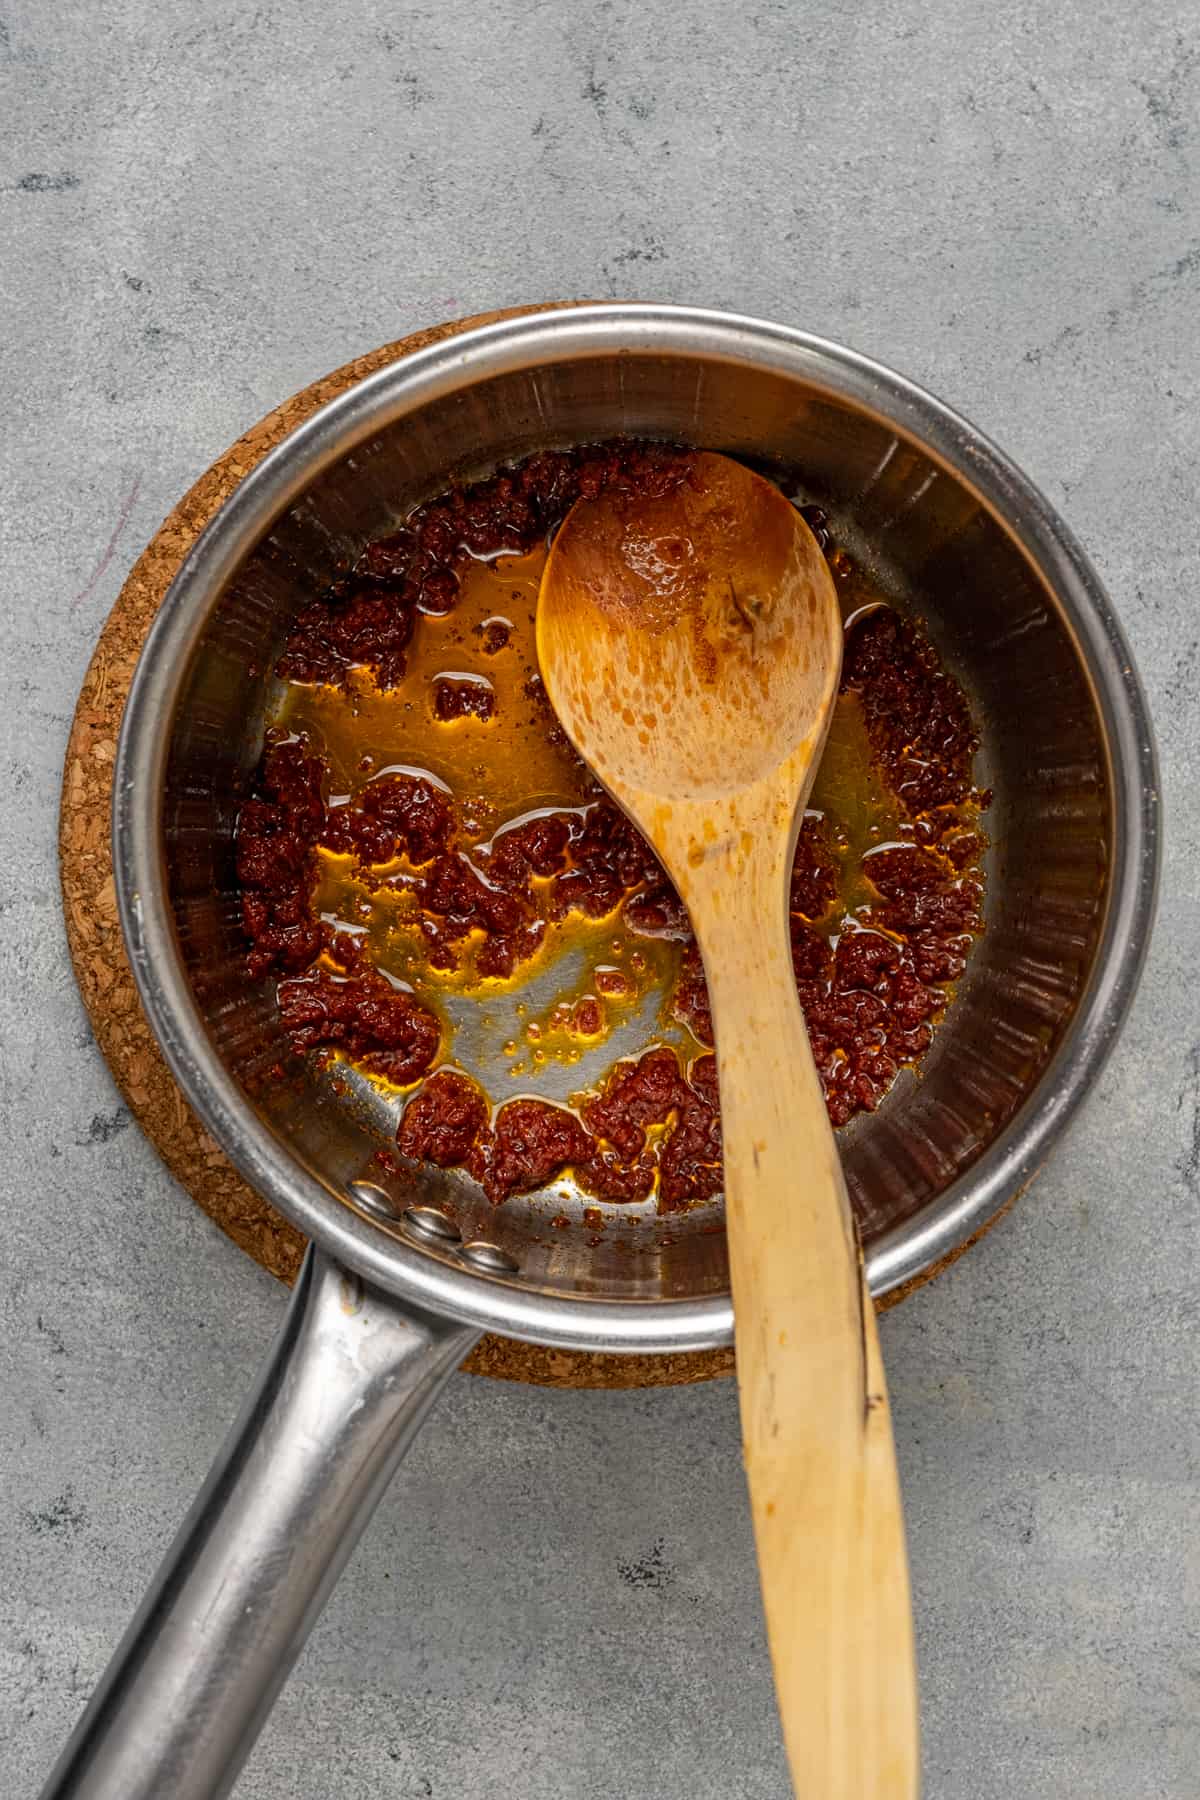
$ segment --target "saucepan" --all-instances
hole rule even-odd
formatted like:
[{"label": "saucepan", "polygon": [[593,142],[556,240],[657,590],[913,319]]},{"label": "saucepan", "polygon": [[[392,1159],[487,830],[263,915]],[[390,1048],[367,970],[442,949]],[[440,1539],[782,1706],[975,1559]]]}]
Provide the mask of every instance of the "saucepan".
[{"label": "saucepan", "polygon": [[125,714],[115,774],[114,849],[122,926],[141,998],[175,1076],[208,1130],[254,1186],[312,1239],[289,1312],[269,1362],[45,1791],[95,1800],[196,1800],[226,1793],[340,1570],[438,1391],[481,1332],[599,1352],[682,1352],[729,1343],[733,1327],[723,1240],[708,1221],[673,1220],[670,1234],[546,1230],[548,1212],[573,1205],[559,1189],[492,1209],[464,1177],[434,1172],[413,1182],[381,1167],[376,1154],[396,1124],[383,1098],[304,1066],[287,1052],[270,984],[247,979],[232,852],[233,828],[275,695],[271,671],[290,616],[421,499],[535,450],[633,434],[719,449],[801,478],[880,583],[923,616],[943,658],[969,692],[983,736],[978,779],[992,789],[986,929],[922,1070],[840,1137],[876,1297],[916,1278],[968,1241],[1038,1168],[1098,1073],[1128,1008],[1146,947],[1156,887],[1158,797],[1151,729],[1129,652],[1095,570],[1047,501],[977,430],[907,380],[853,352],[781,325],[690,308],[616,304],[541,312],[469,330],[383,368],[310,417],[244,480],[182,565],[144,650]]}]

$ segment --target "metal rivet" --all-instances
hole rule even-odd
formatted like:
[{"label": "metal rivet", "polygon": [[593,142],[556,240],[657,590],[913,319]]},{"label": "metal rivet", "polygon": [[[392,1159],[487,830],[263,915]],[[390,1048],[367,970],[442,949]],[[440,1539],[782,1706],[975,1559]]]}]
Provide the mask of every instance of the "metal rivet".
[{"label": "metal rivet", "polygon": [[390,1195],[377,1184],[363,1180],[353,1180],[348,1185],[348,1191],[352,1200],[366,1211],[380,1218],[394,1222],[399,1215],[397,1206]]},{"label": "metal rivet", "polygon": [[453,1221],[439,1209],[426,1206],[417,1206],[406,1209],[403,1214],[403,1222],[416,1234],[441,1244],[457,1244],[461,1238],[461,1233]]},{"label": "metal rivet", "polygon": [[483,1241],[476,1241],[463,1246],[460,1253],[462,1260],[485,1272],[503,1274],[515,1274],[519,1272],[519,1264],[513,1257],[498,1247]]}]

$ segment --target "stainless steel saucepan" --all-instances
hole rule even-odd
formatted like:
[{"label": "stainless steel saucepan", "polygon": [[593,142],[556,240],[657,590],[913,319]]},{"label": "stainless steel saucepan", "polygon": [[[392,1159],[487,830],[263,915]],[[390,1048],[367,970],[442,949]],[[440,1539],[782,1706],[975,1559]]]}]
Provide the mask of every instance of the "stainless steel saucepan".
[{"label": "stainless steel saucepan", "polygon": [[[709,1220],[672,1222],[671,1241],[614,1226],[595,1247],[584,1232],[547,1231],[548,1210],[571,1209],[559,1191],[490,1209],[462,1176],[434,1174],[407,1188],[371,1161],[395,1120],[368,1088],[341,1095],[286,1054],[270,985],[246,980],[231,848],[235,816],[275,693],[270,672],[291,612],[412,506],[447,484],[538,449],[633,433],[715,448],[802,476],[807,489],[901,601],[909,594],[973,700],[986,743],[981,779],[994,788],[986,930],[923,1070],[841,1136],[847,1179],[866,1234],[871,1288],[881,1295],[963,1244],[1038,1167],[1103,1064],[1133,994],[1153,915],[1159,805],[1150,725],[1127,647],[1094,569],[1044,498],[972,426],[902,378],[850,351],[774,324],[683,307],[608,305],[541,313],[471,330],[387,367],[317,412],[248,476],[198,541],[174,582],[140,660],[125,716],[115,775],[115,857],[122,924],[140,995],[183,1093],[244,1176],[313,1240],[272,1357],[44,1792],[97,1800],[209,1800],[228,1791],[324,1600],[439,1388],[482,1331],[591,1351],[676,1352],[727,1343],[733,1334],[723,1241]],[[268,1078],[283,1055],[294,1080]]]}]

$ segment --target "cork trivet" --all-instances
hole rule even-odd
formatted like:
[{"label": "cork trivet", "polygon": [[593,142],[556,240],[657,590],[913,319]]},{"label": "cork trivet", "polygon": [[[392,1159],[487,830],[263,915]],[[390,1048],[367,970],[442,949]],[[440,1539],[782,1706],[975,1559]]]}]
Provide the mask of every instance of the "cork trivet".
[{"label": "cork trivet", "polygon": [[[134,566],[104,626],[81,689],[66,753],[60,822],[60,857],[65,923],[74,968],[97,1041],[132,1113],[182,1187],[241,1249],[283,1282],[294,1281],[305,1247],[301,1234],[242,1179],[189,1107],[166,1065],[140,1006],[119,929],[110,848],[111,779],[121,715],[141,647],[171,581],[197,536],[245,475],[294,428],[325,403],[387,364],[474,326],[547,308],[524,306],[434,326],[358,358],[286,401],[247,432],[199,480],[165,520]],[[685,1384],[733,1373],[731,1348],[683,1355],[605,1356],[543,1348],[487,1335],[463,1365],[477,1374],[560,1387],[619,1388]],[[887,1296],[884,1306],[893,1305],[921,1282],[913,1282]],[[927,1273],[923,1281],[947,1267],[969,1244]]]}]

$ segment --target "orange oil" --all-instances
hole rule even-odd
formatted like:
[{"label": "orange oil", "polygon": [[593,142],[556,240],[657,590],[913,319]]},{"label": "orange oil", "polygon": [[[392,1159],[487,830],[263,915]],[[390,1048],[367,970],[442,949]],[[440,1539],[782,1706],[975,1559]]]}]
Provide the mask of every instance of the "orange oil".
[{"label": "orange oil", "polygon": [[[384,693],[362,672],[345,688],[290,684],[275,722],[306,737],[329,764],[329,798],[350,794],[372,777],[396,769],[427,775],[452,791],[463,826],[462,846],[486,843],[500,826],[531,812],[582,807],[599,791],[559,732],[536,688],[535,611],[545,549],[466,564],[453,613],[419,616],[402,684]],[[453,1056],[495,1092],[535,1091],[557,1098],[569,1071],[569,1089],[601,1077],[616,1055],[633,1054],[654,1041],[692,1042],[667,1016],[682,951],[675,942],[640,937],[626,930],[618,916],[595,922],[576,915],[549,924],[540,951],[506,980],[478,976],[469,939],[455,972],[431,967],[413,894],[381,887],[390,870],[374,870],[366,883],[350,858],[321,850],[316,906],[329,922],[366,936],[370,962],[433,1004],[454,1036]],[[835,933],[847,913],[870,904],[872,894],[860,864],[865,851],[900,837],[902,815],[873,764],[858,697],[839,696],[808,807],[827,816],[842,863],[841,892],[819,928]],[[435,683],[440,676],[484,678],[495,693],[494,717],[438,721],[434,714]],[[484,628],[499,620],[510,629],[505,647],[488,655]]]}]

